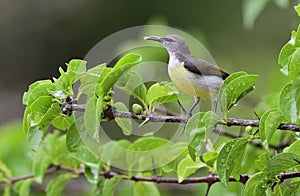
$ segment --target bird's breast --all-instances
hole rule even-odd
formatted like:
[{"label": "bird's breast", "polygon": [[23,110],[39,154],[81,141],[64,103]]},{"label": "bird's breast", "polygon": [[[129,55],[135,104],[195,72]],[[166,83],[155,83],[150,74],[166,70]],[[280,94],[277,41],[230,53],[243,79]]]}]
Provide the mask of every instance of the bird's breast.
[{"label": "bird's breast", "polygon": [[214,96],[217,94],[220,87],[223,82],[223,79],[217,76],[205,76],[198,74],[195,73],[188,70],[184,67],[184,62],[180,62],[175,58],[171,58],[171,55],[170,58],[168,68],[168,72],[171,79],[178,88],[187,93],[193,96],[196,96],[202,98],[209,98]]}]

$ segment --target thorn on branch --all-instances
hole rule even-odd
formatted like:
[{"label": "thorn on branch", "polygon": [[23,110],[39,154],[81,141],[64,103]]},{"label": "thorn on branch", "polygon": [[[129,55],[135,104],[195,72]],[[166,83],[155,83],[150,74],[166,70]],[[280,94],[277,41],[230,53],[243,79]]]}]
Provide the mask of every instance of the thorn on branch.
[{"label": "thorn on branch", "polygon": [[260,120],[260,116],[255,112],[257,111],[253,111],[253,112],[257,118],[259,120]]}]

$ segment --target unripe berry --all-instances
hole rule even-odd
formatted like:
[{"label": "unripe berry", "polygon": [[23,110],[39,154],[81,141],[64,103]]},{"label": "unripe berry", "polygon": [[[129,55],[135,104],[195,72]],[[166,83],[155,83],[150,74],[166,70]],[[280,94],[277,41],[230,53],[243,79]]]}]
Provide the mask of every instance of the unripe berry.
[{"label": "unripe berry", "polygon": [[136,114],[141,114],[143,110],[142,106],[138,104],[133,104],[132,107],[132,111]]},{"label": "unripe berry", "polygon": [[111,96],[107,95],[104,96],[104,101],[106,102],[110,102],[111,100]]},{"label": "unripe berry", "polygon": [[253,130],[252,126],[246,126],[245,130],[248,135],[251,135],[252,134],[252,130]]}]

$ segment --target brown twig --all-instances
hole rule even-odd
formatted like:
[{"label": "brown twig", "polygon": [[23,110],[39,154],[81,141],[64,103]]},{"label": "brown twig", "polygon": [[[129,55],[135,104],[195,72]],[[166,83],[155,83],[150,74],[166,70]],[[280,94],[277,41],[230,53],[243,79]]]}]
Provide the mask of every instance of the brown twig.
[{"label": "brown twig", "polygon": [[[221,182],[219,176],[215,175],[211,175],[204,177],[200,177],[186,178],[183,182],[179,183],[177,178],[165,178],[157,176],[150,177],[136,176],[129,176],[125,174],[111,171],[101,171],[99,175],[109,179],[117,175],[121,175],[124,176],[123,180],[142,181],[152,182],[159,183],[170,183],[181,184],[202,183],[210,183],[211,185],[217,182]],[[60,170],[66,171],[71,173],[75,173],[79,175],[83,175],[85,170],[81,169],[75,170],[75,169],[60,165],[56,166],[51,167],[44,173],[49,174],[50,174]],[[277,177],[282,181],[288,179],[300,177],[300,172],[293,172],[291,173],[280,173]],[[246,183],[251,177],[250,175],[244,174],[240,175],[240,179],[236,180],[234,177],[230,177],[229,180],[231,182],[241,182],[242,184],[246,184]],[[19,181],[28,179],[36,177],[33,175],[25,175],[27,176],[23,176],[15,178],[10,178],[9,180],[11,183],[15,183]]]},{"label": "brown twig", "polygon": [[[49,174],[53,173],[57,171],[62,170],[67,171],[71,173],[75,173],[80,174],[80,175],[84,173],[84,170],[79,169],[77,172],[75,169],[71,168],[61,165],[56,165],[54,166],[53,166],[47,169],[45,173],[46,175]],[[19,177],[11,178],[8,180],[12,183],[14,183],[22,180],[31,179],[35,177],[33,174],[30,174],[28,175],[23,176]]]},{"label": "brown twig", "polygon": [[[188,117],[182,116],[168,116],[160,115],[152,113],[144,114],[136,114],[129,112],[122,112],[116,111],[113,107],[109,107],[104,113],[103,111],[105,118],[106,116],[108,120],[110,120],[117,117],[118,118],[128,118],[142,120],[149,119],[149,121],[154,122],[170,122],[185,123],[188,121]],[[223,120],[218,123],[220,125],[224,125],[229,127],[232,126],[246,126],[259,127],[259,120],[235,119],[237,118],[228,118],[227,120]],[[280,130],[287,130],[296,132],[300,132],[300,127],[294,124],[285,124],[283,123],[278,126],[279,131]],[[85,106],[78,105],[73,103],[72,108],[73,111],[77,111],[84,112],[85,110]],[[112,116],[105,115],[110,113],[114,114]]]},{"label": "brown twig", "polygon": [[[215,129],[214,128],[213,133],[221,135],[226,137],[233,138],[238,138],[243,136],[233,134],[229,132],[218,129]],[[288,143],[282,142],[284,143],[280,143],[276,145],[273,144],[269,144],[269,148],[277,150],[280,150],[288,146],[290,146],[290,144]],[[249,143],[255,146],[260,148],[264,148],[264,146],[260,143],[251,142]]]}]

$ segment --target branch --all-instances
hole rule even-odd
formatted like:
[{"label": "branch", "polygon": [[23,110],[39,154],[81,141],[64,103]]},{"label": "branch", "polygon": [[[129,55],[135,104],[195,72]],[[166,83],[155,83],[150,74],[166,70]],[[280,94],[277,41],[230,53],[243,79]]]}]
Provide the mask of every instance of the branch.
[{"label": "branch", "polygon": [[[228,126],[228,127],[233,126],[246,126],[259,127],[259,120],[248,120],[242,119],[228,118],[228,120],[224,123],[222,122],[218,124],[220,124]],[[300,132],[300,127],[294,124],[285,124],[283,123],[279,125],[277,129],[284,130],[288,130],[298,132]]]},{"label": "branch", "polygon": [[[118,118],[128,118],[141,120],[145,120],[147,119],[152,122],[170,122],[185,123],[187,122],[189,118],[184,116],[169,116],[154,114],[156,113],[140,114],[139,115],[129,112],[122,112],[116,111],[114,107],[109,107],[107,110],[103,111],[103,117],[109,120],[111,120],[117,117]],[[227,121],[225,120],[219,122],[218,124],[220,125],[224,125],[229,127],[232,126],[246,126],[259,127],[259,120],[250,120],[242,119],[228,118]],[[283,123],[279,125],[278,129],[283,130],[287,130],[296,132],[300,132],[300,127],[294,124],[285,124]],[[77,111],[84,112],[85,110],[85,106],[78,105],[73,103],[72,107],[72,111]]]},{"label": "branch", "polygon": [[[110,171],[101,171],[99,175],[104,177],[107,179],[109,179],[117,175],[127,176],[122,179],[126,180],[139,181],[143,181],[159,183],[169,183],[182,184],[201,183],[205,183],[212,184],[217,182],[221,182],[219,176],[213,174],[205,177],[186,178],[183,182],[179,183],[177,178],[165,178],[157,176],[151,177],[134,176],[130,176],[126,174]],[[71,173],[75,173],[79,175],[83,175],[85,170],[81,169],[76,170],[72,168],[71,168],[61,165],[56,165],[58,166],[53,166],[48,169],[45,173],[46,174],[50,174],[60,170],[66,171]],[[300,177],[300,172],[293,172],[291,173],[280,173],[280,174],[276,176],[282,181],[288,179]],[[234,177],[230,177],[229,180],[231,182],[241,182],[242,184],[246,184],[246,183],[251,177],[251,176],[247,174],[242,174],[244,175],[240,175],[240,179],[236,180]],[[19,181],[28,179],[36,177],[33,175],[26,175],[28,176],[24,176],[15,178],[11,178],[8,180],[12,183],[15,183]]]},{"label": "branch", "polygon": [[284,180],[293,178],[300,177],[300,172],[294,172],[290,173],[282,173],[278,175],[277,176],[280,181],[283,182]]},{"label": "branch", "polygon": [[[186,123],[188,121],[188,117],[180,116],[169,116],[159,115],[154,113],[142,114],[138,115],[130,112],[121,112],[117,111],[112,107],[111,107],[104,111],[103,112],[103,117],[109,120],[116,118],[116,117],[121,118],[130,118],[135,119],[144,120],[148,119],[149,121],[156,122],[177,122],[181,123],[182,122]],[[220,122],[217,124],[224,125],[225,125],[229,127],[232,126],[247,126],[249,125],[253,127],[259,127],[259,120],[248,120],[240,119],[230,118],[225,122]],[[278,127],[284,130],[290,130],[298,132],[299,131],[300,133],[300,127],[297,126],[293,124],[282,124]],[[232,138],[236,138],[240,137],[233,134],[229,132],[223,131],[215,128],[213,132],[224,136]],[[278,150],[282,149],[290,145],[289,143],[281,143],[277,145],[274,145],[270,144],[269,147],[273,149]],[[85,106],[78,105],[73,103],[72,108],[75,111],[85,112]],[[257,147],[262,148],[264,146],[260,143],[255,143],[251,142],[251,144]]]},{"label": "branch", "polygon": [[[213,133],[221,135],[226,137],[233,138],[239,138],[242,136],[238,136],[233,134],[229,132],[224,131],[219,129],[215,129],[214,128]],[[283,142],[276,145],[270,144],[269,143],[269,148],[277,150],[285,149],[283,148],[290,146],[290,143]],[[260,143],[256,143],[252,141],[251,140],[250,144],[256,147],[264,149],[263,148],[265,147]]]},{"label": "branch", "polygon": [[[49,174],[53,173],[57,171],[62,170],[67,171],[71,173],[77,173],[81,175],[85,173],[84,172],[83,170],[79,170],[77,171],[74,169],[61,165],[55,165],[57,166],[53,166],[47,169],[45,173],[46,175]],[[28,174],[30,175],[20,176],[22,177],[11,178],[8,180],[12,183],[16,183],[16,182],[28,179],[30,179],[36,177],[32,174]]]}]

